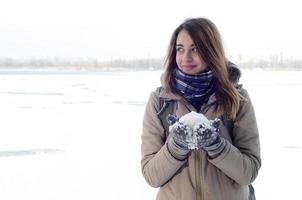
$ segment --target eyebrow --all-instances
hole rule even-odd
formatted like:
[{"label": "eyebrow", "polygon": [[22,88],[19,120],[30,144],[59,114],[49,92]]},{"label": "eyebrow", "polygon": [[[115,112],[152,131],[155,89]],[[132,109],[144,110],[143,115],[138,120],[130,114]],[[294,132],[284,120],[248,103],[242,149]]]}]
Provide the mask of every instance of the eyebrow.
[{"label": "eyebrow", "polygon": [[[176,46],[184,47],[183,46],[185,45],[181,44],[176,44]],[[192,44],[191,47],[196,46],[195,44]]]}]

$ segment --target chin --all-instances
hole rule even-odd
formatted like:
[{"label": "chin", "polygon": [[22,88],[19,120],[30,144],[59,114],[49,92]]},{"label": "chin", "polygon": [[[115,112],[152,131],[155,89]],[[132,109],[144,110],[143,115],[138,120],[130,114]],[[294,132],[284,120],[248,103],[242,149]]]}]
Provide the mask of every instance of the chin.
[{"label": "chin", "polygon": [[194,75],[200,73],[200,70],[194,69],[180,69],[185,73],[190,75]]},{"label": "chin", "polygon": [[190,71],[185,71],[186,74],[193,75],[197,74],[197,73]]}]

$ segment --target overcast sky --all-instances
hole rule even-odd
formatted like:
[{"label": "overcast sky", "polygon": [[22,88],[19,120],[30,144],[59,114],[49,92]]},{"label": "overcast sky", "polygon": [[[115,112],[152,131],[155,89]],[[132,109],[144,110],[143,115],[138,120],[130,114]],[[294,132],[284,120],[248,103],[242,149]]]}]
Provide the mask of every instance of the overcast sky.
[{"label": "overcast sky", "polygon": [[251,1],[233,0],[224,1],[210,0],[206,1],[198,0],[112,0],[106,1],[102,0],[0,0],[0,58],[7,57],[25,58],[30,57],[93,57],[101,59],[124,58],[128,59],[146,57],[156,58],[165,56],[168,43],[172,32],[184,19],[191,17],[206,17],[210,19],[216,24],[222,35],[228,57],[236,59],[240,53],[245,58],[259,56],[266,58],[269,54],[282,53],[284,57],[302,58],[302,33],[301,22],[302,16],[301,7],[298,0],[255,0]]}]

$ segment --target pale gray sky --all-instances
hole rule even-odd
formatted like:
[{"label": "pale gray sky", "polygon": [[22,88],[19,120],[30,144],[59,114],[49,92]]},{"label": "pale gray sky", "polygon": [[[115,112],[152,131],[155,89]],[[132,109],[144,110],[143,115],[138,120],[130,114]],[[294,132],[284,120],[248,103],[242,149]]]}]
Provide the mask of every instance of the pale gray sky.
[{"label": "pale gray sky", "polygon": [[205,1],[199,0],[110,0],[106,1],[102,0],[0,0],[0,57],[15,57],[19,58],[34,57],[94,57],[102,59],[121,58],[129,59],[143,57],[164,57],[171,34],[178,24],[188,17],[206,17],[210,19],[216,24],[222,35],[228,56],[236,59],[240,53],[245,58],[257,56],[266,57],[270,54],[282,52],[284,57],[302,58],[302,29],[299,21],[302,17],[301,7],[298,0],[255,0],[251,1],[233,0],[224,1],[212,0]]}]

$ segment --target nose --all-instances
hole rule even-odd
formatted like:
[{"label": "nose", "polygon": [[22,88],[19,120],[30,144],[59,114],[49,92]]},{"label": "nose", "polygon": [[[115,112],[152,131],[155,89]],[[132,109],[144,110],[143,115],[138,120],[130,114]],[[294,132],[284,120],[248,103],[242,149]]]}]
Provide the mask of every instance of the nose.
[{"label": "nose", "polygon": [[193,60],[192,53],[189,49],[187,52],[186,50],[183,56],[183,60],[189,62],[187,61],[192,61]]}]

